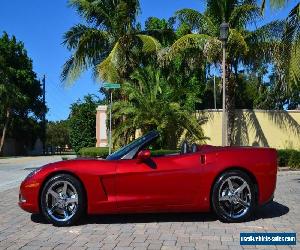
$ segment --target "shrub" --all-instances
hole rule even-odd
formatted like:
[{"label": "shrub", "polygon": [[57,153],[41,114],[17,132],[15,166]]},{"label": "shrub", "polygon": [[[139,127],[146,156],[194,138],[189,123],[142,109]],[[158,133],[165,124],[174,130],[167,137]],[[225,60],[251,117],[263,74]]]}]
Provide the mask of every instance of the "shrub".
[{"label": "shrub", "polygon": [[93,147],[96,143],[96,132],[95,128],[96,120],[96,109],[100,102],[98,98],[92,95],[85,96],[83,101],[79,100],[71,105],[71,110],[70,117],[68,122],[70,134],[70,142],[72,147],[77,154],[81,148],[89,147]]},{"label": "shrub", "polygon": [[293,169],[299,169],[300,167],[300,151],[295,150],[291,149],[285,149],[283,150],[278,150],[278,163],[279,167],[289,167]]},{"label": "shrub", "polygon": [[287,149],[283,149],[285,150],[279,149],[281,150],[277,150],[278,154],[278,163],[279,167],[284,167],[288,166],[289,159],[291,154],[293,150]]},{"label": "shrub", "polygon": [[109,154],[109,148],[105,147],[106,148],[91,147],[87,147],[89,148],[83,148],[79,150],[78,155],[84,157],[102,158],[106,158]]},{"label": "shrub", "polygon": [[293,169],[300,169],[300,151],[293,151],[290,156],[288,164],[289,167]]},{"label": "shrub", "polygon": [[[78,155],[82,157],[86,157],[101,158],[105,158],[108,156],[109,152],[109,148],[105,147],[106,148],[91,147],[87,147],[89,148],[83,148],[79,150]],[[151,151],[152,156],[160,156],[169,154],[173,154],[178,152],[178,150],[173,150],[162,149],[158,150],[155,150]]]}]

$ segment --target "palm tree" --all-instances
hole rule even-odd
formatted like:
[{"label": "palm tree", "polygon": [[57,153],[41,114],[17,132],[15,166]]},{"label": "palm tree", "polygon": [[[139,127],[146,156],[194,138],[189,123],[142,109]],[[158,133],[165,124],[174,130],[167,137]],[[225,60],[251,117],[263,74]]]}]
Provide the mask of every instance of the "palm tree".
[{"label": "palm tree", "polygon": [[283,23],[276,21],[261,27],[253,31],[247,30],[247,25],[254,22],[262,15],[261,9],[254,0],[207,0],[207,10],[203,13],[190,9],[184,9],[177,12],[176,16],[181,26],[188,27],[189,32],[177,40],[171,47],[168,55],[171,59],[177,54],[190,49],[198,48],[199,57],[206,59],[210,63],[221,64],[221,43],[218,39],[219,35],[219,28],[221,23],[225,22],[229,23],[230,29],[230,33],[227,45],[226,84],[226,109],[228,113],[228,129],[227,133],[229,146],[233,144],[234,115],[235,103],[234,99],[236,86],[238,82],[238,75],[241,68],[247,66],[253,69],[262,64],[268,63],[277,51],[278,44],[283,31]]},{"label": "palm tree", "polygon": [[[282,38],[283,50],[279,59],[282,63],[281,67],[284,71],[285,78],[285,86],[289,91],[290,95],[294,88],[299,89],[300,85],[300,69],[299,65],[300,57],[300,3],[297,3],[295,7],[293,7],[286,19],[285,30]],[[269,0],[270,4],[272,8],[280,8],[286,5],[288,1],[286,0]],[[267,0],[262,0],[262,9],[264,12]]]},{"label": "palm tree", "polygon": [[287,68],[287,73],[291,89],[296,85],[296,87],[300,88],[300,69],[299,65],[300,57],[300,2],[290,11],[288,18],[286,20],[286,27],[283,39],[284,48],[286,53],[282,54],[286,56],[284,61],[287,62],[288,67]]},{"label": "palm tree", "polygon": [[64,65],[61,77],[63,81],[73,82],[83,71],[92,67],[95,78],[99,76],[103,80],[112,82],[117,81],[121,81],[128,76],[139,63],[140,56],[157,51],[160,47],[160,43],[154,38],[145,34],[139,34],[135,26],[136,17],[139,11],[139,0],[69,0],[70,6],[75,8],[82,18],[86,21],[87,25],[83,24],[77,24],[65,33],[63,43],[72,53],[71,57]]},{"label": "palm tree", "polygon": [[[120,100],[113,105],[114,120],[123,120],[114,130],[114,144],[126,143],[119,141],[125,133],[127,140],[134,135],[136,130],[140,129],[144,132],[154,129],[158,130],[162,136],[162,144],[170,149],[175,149],[181,136],[184,132],[195,140],[201,141],[205,138],[201,126],[206,120],[205,118],[198,119],[191,113],[195,113],[184,100],[180,100],[175,93],[176,89],[168,84],[166,80],[159,71],[148,65],[147,67],[136,71],[131,75],[131,81],[123,84],[122,88],[129,100]],[[195,93],[189,93],[187,89],[186,93],[186,99]]]},{"label": "palm tree", "polygon": [[[281,8],[286,5],[286,2],[287,4],[288,0],[269,0],[269,1],[271,8]],[[261,8],[263,12],[264,11],[266,7],[267,1],[265,0],[263,0],[261,4]]]}]

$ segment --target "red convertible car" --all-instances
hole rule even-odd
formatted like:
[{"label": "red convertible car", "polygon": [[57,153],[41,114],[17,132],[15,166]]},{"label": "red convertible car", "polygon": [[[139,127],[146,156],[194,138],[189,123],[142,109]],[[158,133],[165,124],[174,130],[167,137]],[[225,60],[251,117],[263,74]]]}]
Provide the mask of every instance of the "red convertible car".
[{"label": "red convertible car", "polygon": [[214,211],[220,220],[227,222],[237,222],[247,220],[257,206],[262,205],[272,200],[276,184],[277,168],[277,154],[275,149],[246,147],[219,147],[204,145],[200,146],[195,144],[190,147],[186,142],[177,154],[153,157],[148,149],[152,142],[159,137],[158,132],[152,131],[110,155],[105,160],[97,159],[79,159],[59,162],[46,165],[29,174],[21,184],[19,198],[19,207],[31,213],[41,213],[53,224],[59,226],[67,226],[76,223],[80,217],[86,214],[140,213],[161,212],[187,212]]}]

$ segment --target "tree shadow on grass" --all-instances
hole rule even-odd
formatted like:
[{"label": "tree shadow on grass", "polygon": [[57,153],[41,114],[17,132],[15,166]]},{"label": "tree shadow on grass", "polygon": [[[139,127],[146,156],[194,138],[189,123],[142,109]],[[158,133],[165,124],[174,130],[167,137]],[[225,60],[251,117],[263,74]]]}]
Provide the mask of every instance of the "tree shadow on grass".
[{"label": "tree shadow on grass", "polygon": [[[152,213],[150,214],[128,214],[108,215],[86,216],[76,225],[97,224],[115,224],[148,223],[178,222],[209,222],[216,221],[217,217],[212,213]],[[258,208],[254,216],[248,221],[254,221],[260,219],[273,218],[280,217],[288,213],[290,208],[277,202],[272,202],[262,207]],[[31,216],[31,220],[36,223],[45,224],[50,224],[40,215],[34,214]]]}]

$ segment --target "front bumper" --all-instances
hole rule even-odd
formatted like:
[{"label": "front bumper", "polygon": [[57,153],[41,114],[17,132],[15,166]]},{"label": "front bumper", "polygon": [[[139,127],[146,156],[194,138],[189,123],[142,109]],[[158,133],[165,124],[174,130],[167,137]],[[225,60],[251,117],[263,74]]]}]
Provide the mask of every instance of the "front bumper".
[{"label": "front bumper", "polygon": [[40,212],[39,205],[39,197],[40,183],[32,180],[27,180],[25,179],[22,183],[20,187],[19,196],[19,200],[18,205],[24,210],[30,213],[38,213]]}]

